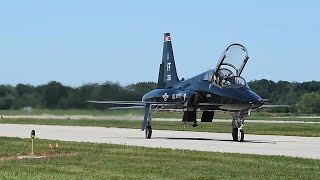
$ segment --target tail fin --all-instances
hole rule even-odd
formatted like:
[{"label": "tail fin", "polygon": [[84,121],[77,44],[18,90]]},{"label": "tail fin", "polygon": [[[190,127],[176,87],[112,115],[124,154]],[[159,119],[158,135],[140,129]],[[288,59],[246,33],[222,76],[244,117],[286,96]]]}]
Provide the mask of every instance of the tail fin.
[{"label": "tail fin", "polygon": [[160,65],[158,81],[158,87],[156,88],[173,88],[176,84],[180,82],[177,75],[173,52],[172,47],[171,38],[170,33],[164,33],[164,42],[163,51],[162,62]]}]

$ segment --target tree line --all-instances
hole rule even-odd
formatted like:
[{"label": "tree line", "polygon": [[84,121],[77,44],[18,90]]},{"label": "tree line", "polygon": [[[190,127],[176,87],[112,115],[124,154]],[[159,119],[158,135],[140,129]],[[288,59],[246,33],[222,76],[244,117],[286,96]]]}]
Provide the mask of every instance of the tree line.
[{"label": "tree line", "polygon": [[320,114],[320,81],[313,81],[298,83],[300,82],[293,82],[281,81],[275,82],[271,80],[261,79],[263,80],[258,80],[252,81],[248,83],[251,89],[253,90],[264,99],[269,99],[266,103],[271,104],[275,104],[290,105],[290,108],[276,108],[272,110],[278,112],[288,111],[297,113],[309,113],[313,114],[315,113]]},{"label": "tree line", "polygon": [[37,86],[22,84],[17,84],[16,86],[6,85],[0,85],[0,109],[20,109],[24,107],[40,108],[59,109],[75,109],[98,108],[103,108],[106,106],[96,106],[86,103],[87,100],[140,100],[145,93],[156,88],[156,84],[152,82],[144,82],[122,86],[118,83],[108,81],[102,84],[86,84],[82,86],[74,88],[69,86],[66,86],[56,81],[52,81],[47,84]]},{"label": "tree line", "polygon": [[[107,106],[99,106],[86,103],[87,100],[140,100],[145,93],[156,88],[156,83],[152,82],[141,82],[125,86],[121,86],[119,83],[108,81],[102,84],[92,83],[94,84],[86,84],[79,87],[74,87],[66,86],[56,81],[52,81],[44,85],[35,86],[26,84],[17,84],[16,86],[6,85],[0,85],[0,109],[19,109],[30,106],[34,108],[77,109],[99,108],[103,109]],[[267,104],[283,104],[290,105],[290,108],[281,108],[275,109],[272,111],[284,111],[297,112],[301,111],[305,113],[320,113],[320,82],[316,81],[304,82],[300,83],[296,82],[279,81],[275,82],[271,80],[261,79],[263,80],[255,80],[248,83],[249,87],[264,99],[268,99]]]}]

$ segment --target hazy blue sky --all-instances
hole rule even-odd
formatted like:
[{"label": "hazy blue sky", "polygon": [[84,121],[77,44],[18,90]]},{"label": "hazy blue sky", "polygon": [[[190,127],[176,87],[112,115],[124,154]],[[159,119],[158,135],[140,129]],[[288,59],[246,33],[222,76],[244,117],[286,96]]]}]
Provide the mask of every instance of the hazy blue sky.
[{"label": "hazy blue sky", "polygon": [[249,53],[250,59],[243,75],[248,80],[263,79],[294,81],[320,81],[320,1],[279,1],[273,0],[263,1],[187,1],[146,1],[83,1],[77,0],[71,1],[0,1],[0,60],[1,64],[0,79],[0,84],[8,84],[27,83],[35,85],[44,84],[54,79],[67,85],[77,86],[91,82],[117,81],[124,85],[142,81],[156,81],[161,58],[164,32],[171,32],[177,68],[179,77],[187,78],[214,67],[223,50],[231,43],[238,42],[246,46]]}]

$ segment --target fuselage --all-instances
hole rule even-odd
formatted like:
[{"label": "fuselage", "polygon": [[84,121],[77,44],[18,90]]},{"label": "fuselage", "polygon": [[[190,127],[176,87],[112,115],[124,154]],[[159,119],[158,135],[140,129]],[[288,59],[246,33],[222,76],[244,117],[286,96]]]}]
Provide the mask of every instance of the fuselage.
[{"label": "fuselage", "polygon": [[208,79],[207,77],[215,73],[214,70],[209,70],[184,81],[178,82],[176,85],[169,89],[157,89],[152,91],[148,93],[143,96],[142,101],[149,102],[161,102],[169,104],[168,107],[176,109],[189,108],[189,107],[204,111],[217,110],[229,111],[234,112],[257,108],[263,105],[263,101],[262,98],[252,91],[246,83],[240,84],[232,83],[221,85],[217,84],[212,81],[212,79]]}]

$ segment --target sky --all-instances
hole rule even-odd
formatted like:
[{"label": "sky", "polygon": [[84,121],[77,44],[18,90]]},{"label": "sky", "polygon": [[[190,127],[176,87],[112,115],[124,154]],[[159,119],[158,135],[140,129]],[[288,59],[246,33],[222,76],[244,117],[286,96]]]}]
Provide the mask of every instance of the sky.
[{"label": "sky", "polygon": [[67,85],[76,87],[88,83],[102,83],[108,81],[118,82],[123,85],[145,81],[157,81],[158,72],[161,61],[163,41],[163,33],[170,32],[172,36],[173,49],[179,78],[189,78],[209,69],[214,69],[221,54],[228,45],[235,42],[243,44],[247,48],[250,58],[242,75],[247,81],[265,79],[276,81],[282,80],[291,82],[320,81],[320,1],[302,1],[278,0],[258,1],[250,0],[238,1],[234,0],[222,1],[193,1],[189,0],[179,1],[162,0],[158,1],[138,0],[134,1],[124,0],[111,1],[101,0],[83,1],[79,0],[33,1],[0,1],[0,60],[1,64],[0,77],[0,84],[8,84],[15,85],[19,83],[35,85],[45,84],[50,81],[57,81]]}]

